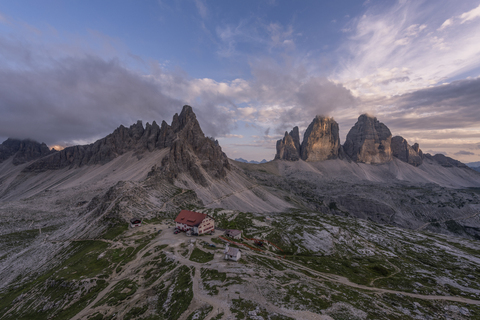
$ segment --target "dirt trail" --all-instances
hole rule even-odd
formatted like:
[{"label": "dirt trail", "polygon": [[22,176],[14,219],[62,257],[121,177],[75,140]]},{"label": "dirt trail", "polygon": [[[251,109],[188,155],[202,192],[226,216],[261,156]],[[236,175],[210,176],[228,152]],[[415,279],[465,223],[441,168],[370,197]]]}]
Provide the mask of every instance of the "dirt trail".
[{"label": "dirt trail", "polygon": [[400,272],[401,270],[400,268],[390,262],[391,261],[386,260],[395,270],[395,272],[385,277],[379,277],[375,278],[370,282],[370,286],[373,286],[375,281],[380,279],[384,279],[392,277]]},{"label": "dirt trail", "polygon": [[[348,279],[342,276],[331,274],[324,273],[316,271],[297,263],[290,261],[281,259],[281,261],[294,267],[291,271],[295,272],[301,275],[305,276],[305,274],[300,272],[292,271],[296,269],[301,269],[307,271],[312,274],[318,276],[317,278],[309,277],[315,280],[319,280],[318,277],[328,281],[333,282],[339,283],[347,286],[355,288],[378,293],[383,293],[398,294],[415,298],[426,300],[441,300],[448,301],[465,303],[469,304],[480,305],[480,300],[476,300],[460,297],[452,296],[425,295],[406,292],[387,289],[373,287],[357,284],[352,282]],[[269,256],[262,255],[254,253],[254,254],[272,259],[276,259]]]}]

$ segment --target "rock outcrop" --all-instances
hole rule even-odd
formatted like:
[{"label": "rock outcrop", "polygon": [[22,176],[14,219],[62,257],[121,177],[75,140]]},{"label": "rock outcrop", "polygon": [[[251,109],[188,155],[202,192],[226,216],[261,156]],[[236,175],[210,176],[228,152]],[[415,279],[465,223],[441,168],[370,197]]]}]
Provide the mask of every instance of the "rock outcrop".
[{"label": "rock outcrop", "polygon": [[427,153],[427,154],[424,155],[424,158],[427,159],[437,162],[439,164],[444,167],[454,167],[465,168],[469,168],[468,166],[461,162],[452,158],[446,156],[442,154],[431,155]]},{"label": "rock outcrop", "polygon": [[35,141],[26,139],[27,140],[22,140],[9,138],[0,145],[0,163],[13,156],[12,163],[15,165],[19,165],[30,161],[35,160],[55,152],[55,150],[50,150],[45,143],[39,143]]},{"label": "rock outcrop", "polygon": [[140,121],[127,128],[122,125],[111,134],[102,139],[98,140],[93,144],[68,147],[56,153],[38,160],[26,168],[25,171],[39,171],[54,170],[69,167],[80,167],[85,165],[104,164],[129,151],[140,153],[157,149],[170,148],[169,153],[162,161],[160,169],[154,168],[151,172],[161,172],[162,176],[171,180],[177,177],[181,172],[188,172],[196,182],[206,185],[208,180],[201,173],[200,166],[213,177],[222,178],[226,176],[226,170],[230,169],[228,159],[216,141],[205,136],[190,106],[184,106],[182,112],[174,115],[171,127],[164,120],[159,128],[155,120],[151,125],[147,123],[145,129]]},{"label": "rock outcrop", "polygon": [[402,161],[410,164],[414,166],[420,166],[423,162],[423,152],[419,148],[418,142],[411,147],[404,138],[400,136],[394,136],[391,141],[391,145],[392,155]]},{"label": "rock outcrop", "polygon": [[276,148],[277,152],[274,159],[278,159],[292,161],[296,161],[300,159],[300,148],[299,131],[298,127],[294,127],[290,133],[286,132],[283,139],[277,141]]},{"label": "rock outcrop", "polygon": [[[226,170],[230,170],[230,165],[227,157],[222,151],[217,141],[204,135],[193,111],[190,106],[184,106],[180,115],[175,114],[173,118],[172,125],[165,127],[165,135],[168,137],[173,137],[173,140],[165,139],[165,146],[170,145],[170,152],[162,159],[161,175],[171,180],[177,178],[180,173],[189,173],[192,178],[197,182],[205,186],[208,185],[207,179],[202,173],[198,164],[211,176],[215,178],[224,178],[227,174]],[[162,128],[164,127],[162,122]]]},{"label": "rock outcrop", "polygon": [[308,127],[304,135],[304,138],[301,147],[301,158],[305,161],[320,161],[338,158],[341,148],[339,134],[339,124],[332,118],[317,116]]},{"label": "rock outcrop", "polygon": [[347,136],[346,141],[343,147],[345,152],[353,161],[366,163],[377,164],[385,163],[392,160],[391,142],[392,136],[388,127],[381,123],[374,117],[363,114],[358,119],[356,123],[349,132]]}]

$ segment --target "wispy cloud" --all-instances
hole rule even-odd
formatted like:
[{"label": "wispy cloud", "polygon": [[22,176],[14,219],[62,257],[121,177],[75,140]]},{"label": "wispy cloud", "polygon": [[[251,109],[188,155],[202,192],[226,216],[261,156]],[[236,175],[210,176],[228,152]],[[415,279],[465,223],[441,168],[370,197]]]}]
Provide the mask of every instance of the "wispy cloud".
[{"label": "wispy cloud", "polygon": [[202,19],[206,19],[208,14],[208,12],[206,4],[201,0],[194,0],[196,6],[199,14],[202,18]]},{"label": "wispy cloud", "polygon": [[469,22],[478,18],[480,18],[480,5],[478,5],[478,6],[471,10],[454,17],[452,17],[448,19],[440,26],[439,30],[443,30],[449,27],[451,27],[457,24],[463,24]]},{"label": "wispy cloud", "polygon": [[[456,23],[457,17],[450,20],[441,20],[440,8],[447,7],[456,8],[447,2],[434,6],[427,6],[421,1],[400,1],[386,10],[372,6],[364,15],[350,23],[347,27],[352,30],[349,39],[342,47],[339,53],[344,54],[342,63],[336,74],[335,78],[342,82],[357,95],[394,95],[438,84],[450,78],[474,69],[480,65],[480,35],[478,31],[480,27],[480,19],[477,19],[478,8],[457,16],[460,23]],[[408,79],[408,81],[390,81],[394,79]]]}]

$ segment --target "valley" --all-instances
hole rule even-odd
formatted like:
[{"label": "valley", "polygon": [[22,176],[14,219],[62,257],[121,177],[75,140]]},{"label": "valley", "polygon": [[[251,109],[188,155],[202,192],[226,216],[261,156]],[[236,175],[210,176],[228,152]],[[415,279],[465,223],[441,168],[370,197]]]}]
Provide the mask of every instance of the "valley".
[{"label": "valley", "polygon": [[[35,142],[7,143],[0,150],[4,152],[0,165],[0,319],[394,319],[472,319],[480,317],[480,174],[451,158],[423,154],[417,144],[411,146],[400,137],[393,141],[388,129],[376,119],[361,116],[350,138],[350,149],[346,153],[336,137],[330,146],[328,134],[338,134],[333,119],[326,121],[332,130],[323,131],[325,120],[315,118],[304,144],[299,143],[297,129],[277,144],[277,160],[256,164],[227,159],[217,141],[204,135],[191,108],[186,105],[180,114],[175,115],[171,124],[135,124],[128,128],[121,126],[110,135],[90,145],[69,147],[61,151],[48,150]],[[184,209],[207,213],[216,220],[216,234],[191,237],[173,232],[173,219]],[[240,261],[224,260],[224,229],[243,230],[243,239],[229,245],[242,251]],[[142,227],[128,228],[131,218],[143,220]],[[256,248],[252,238],[265,240],[265,247]],[[378,141],[376,128],[382,132]]]}]

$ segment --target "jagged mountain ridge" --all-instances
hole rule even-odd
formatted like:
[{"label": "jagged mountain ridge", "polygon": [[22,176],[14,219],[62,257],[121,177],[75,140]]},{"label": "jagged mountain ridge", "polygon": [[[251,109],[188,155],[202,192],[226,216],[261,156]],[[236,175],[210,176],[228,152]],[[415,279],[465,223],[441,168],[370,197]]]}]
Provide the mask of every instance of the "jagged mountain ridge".
[{"label": "jagged mountain ridge", "polygon": [[199,171],[194,157],[200,159],[202,167],[209,173],[216,177],[222,178],[226,176],[225,170],[229,170],[229,164],[226,156],[217,142],[205,136],[190,106],[184,106],[180,115],[175,113],[171,126],[163,120],[160,128],[154,120],[152,124],[147,123],[145,129],[140,121],[127,128],[122,125],[111,134],[91,144],[68,147],[59,152],[42,158],[26,167],[24,172],[39,172],[49,170],[55,170],[67,167],[71,168],[97,164],[104,164],[129,151],[135,151],[139,153],[147,151],[151,152],[156,149],[171,148],[168,154],[162,161],[162,174],[171,180],[176,177],[180,172],[189,171],[196,181],[205,184],[206,180]]}]

